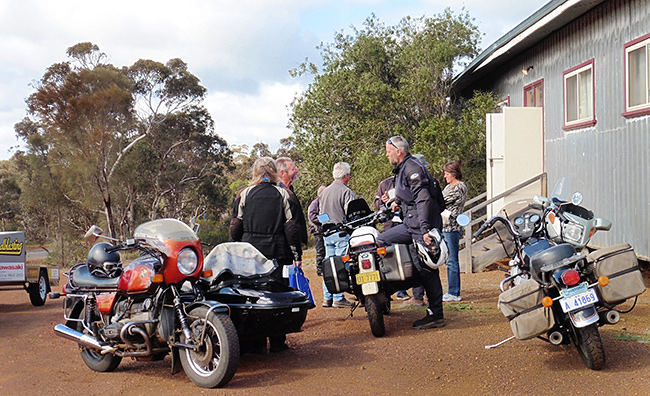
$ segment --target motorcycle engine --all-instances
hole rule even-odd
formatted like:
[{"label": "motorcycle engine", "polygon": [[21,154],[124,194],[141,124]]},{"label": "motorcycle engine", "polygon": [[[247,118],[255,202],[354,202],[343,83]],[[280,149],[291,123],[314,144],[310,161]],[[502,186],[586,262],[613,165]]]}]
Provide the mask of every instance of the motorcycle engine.
[{"label": "motorcycle engine", "polygon": [[[147,321],[153,319],[153,314],[151,311],[153,304],[151,298],[135,301],[131,298],[120,301],[116,304],[115,314],[112,318],[110,324],[101,330],[105,337],[108,339],[119,341],[122,339],[122,331],[125,325],[131,322]],[[143,341],[141,336],[137,335],[131,335],[128,331],[124,333],[127,342],[138,343]],[[144,326],[147,324],[139,324],[138,326]]]}]

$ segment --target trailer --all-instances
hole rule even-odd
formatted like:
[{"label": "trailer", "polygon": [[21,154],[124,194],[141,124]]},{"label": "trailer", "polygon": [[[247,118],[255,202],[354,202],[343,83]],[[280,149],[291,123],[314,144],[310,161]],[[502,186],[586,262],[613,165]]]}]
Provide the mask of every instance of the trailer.
[{"label": "trailer", "polygon": [[59,267],[48,265],[44,263],[27,263],[26,256],[25,235],[23,231],[11,231],[9,232],[0,232],[0,290],[14,290],[18,288],[24,288],[28,293],[31,303],[35,306],[40,306],[44,305],[48,294],[51,290],[51,286],[59,286]]}]

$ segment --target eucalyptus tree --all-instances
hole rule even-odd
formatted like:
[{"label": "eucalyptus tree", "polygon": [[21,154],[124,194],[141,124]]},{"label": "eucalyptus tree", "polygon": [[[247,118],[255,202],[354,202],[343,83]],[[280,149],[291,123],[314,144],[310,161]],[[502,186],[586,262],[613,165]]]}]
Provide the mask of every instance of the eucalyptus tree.
[{"label": "eucalyptus tree", "polygon": [[134,202],[145,202],[142,217],[150,218],[161,213],[180,216],[179,210],[170,210],[171,206],[191,201],[188,190],[217,179],[222,165],[227,165],[229,153],[225,143],[214,131],[210,114],[200,105],[207,91],[179,58],[164,63],[141,59],[131,66],[119,68],[105,62],[108,57],[93,43],[79,43],[67,49],[69,61],[57,63],[49,67],[27,100],[29,117],[15,127],[17,134],[28,142],[28,155],[38,155],[67,206],[79,212],[103,214],[110,235],[117,235],[116,224],[131,223],[137,217]]}]

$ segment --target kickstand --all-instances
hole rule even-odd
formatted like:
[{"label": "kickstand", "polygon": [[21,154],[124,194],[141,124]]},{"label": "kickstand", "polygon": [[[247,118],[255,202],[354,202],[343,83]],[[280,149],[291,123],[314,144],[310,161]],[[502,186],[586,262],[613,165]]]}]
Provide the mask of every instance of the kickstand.
[{"label": "kickstand", "polygon": [[360,302],[356,302],[352,308],[351,307],[349,315],[344,318],[344,320],[346,320],[352,317],[353,317],[353,313],[360,304]]},{"label": "kickstand", "polygon": [[486,349],[496,348],[497,347],[515,338],[514,334],[513,336],[510,337],[496,344],[490,345],[486,345],[485,348]]}]

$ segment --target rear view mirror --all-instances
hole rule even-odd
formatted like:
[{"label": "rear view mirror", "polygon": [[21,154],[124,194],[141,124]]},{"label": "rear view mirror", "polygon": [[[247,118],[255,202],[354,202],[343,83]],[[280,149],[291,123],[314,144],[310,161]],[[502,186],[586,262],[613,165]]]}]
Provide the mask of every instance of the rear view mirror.
[{"label": "rear view mirror", "polygon": [[327,213],[322,214],[318,215],[318,219],[321,224],[328,222],[330,219]]},{"label": "rear view mirror", "polygon": [[470,218],[468,215],[464,214],[460,214],[457,218],[457,222],[459,225],[464,227],[470,224]]},{"label": "rear view mirror", "polygon": [[84,238],[87,242],[93,244],[97,239],[103,232],[103,230],[99,227],[95,225],[92,225],[88,230],[85,235]]}]

